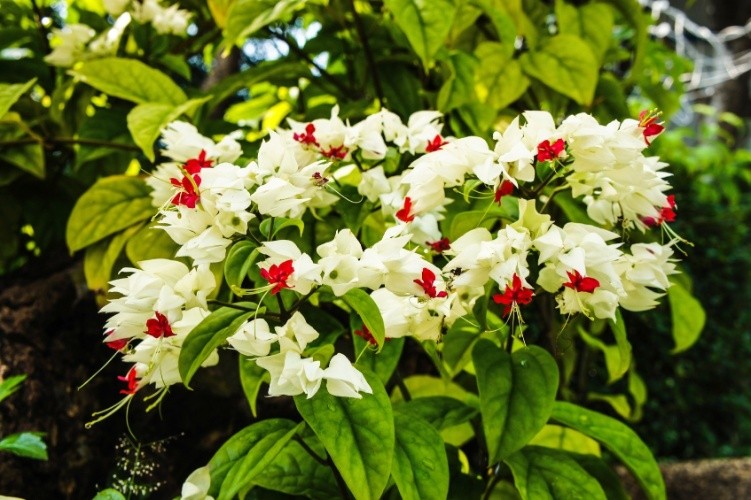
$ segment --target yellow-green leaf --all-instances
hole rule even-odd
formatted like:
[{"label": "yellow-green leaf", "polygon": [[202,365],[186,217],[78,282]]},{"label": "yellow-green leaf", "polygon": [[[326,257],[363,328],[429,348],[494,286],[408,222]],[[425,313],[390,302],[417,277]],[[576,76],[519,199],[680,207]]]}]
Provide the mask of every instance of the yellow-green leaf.
[{"label": "yellow-green leaf", "polygon": [[66,241],[71,252],[75,252],[137,223],[153,216],[156,210],[151,204],[150,189],[142,179],[128,176],[111,176],[99,180],[79,198],[69,218],[66,233]]}]

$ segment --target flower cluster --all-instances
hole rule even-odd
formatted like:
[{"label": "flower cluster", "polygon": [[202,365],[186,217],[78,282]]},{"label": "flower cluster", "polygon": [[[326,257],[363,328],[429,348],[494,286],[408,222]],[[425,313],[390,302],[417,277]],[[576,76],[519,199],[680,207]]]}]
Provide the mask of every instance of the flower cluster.
[{"label": "flower cluster", "polygon": [[188,11],[180,9],[178,5],[163,6],[159,0],[103,0],[105,9],[115,20],[111,27],[99,33],[88,25],[80,23],[67,24],[61,29],[53,28],[52,52],[43,58],[50,65],[61,67],[72,67],[76,62],[116,55],[117,51],[126,28],[133,22],[144,24],[150,24],[157,33],[184,36],[188,27],[192,14]]},{"label": "flower cluster", "polygon": [[[646,145],[662,130],[652,113],[645,118],[601,125],[587,114],[572,115],[557,127],[548,112],[526,112],[494,137],[493,145],[478,137],[444,137],[439,112],[424,111],[413,114],[406,122],[385,109],[353,125],[340,119],[336,107],[329,118],[305,123],[290,121],[290,129],[271,132],[253,160],[241,162],[242,148],[231,134],[216,143],[185,122],[173,122],[162,133],[164,161],[149,179],[157,225],[180,247],[175,256],[188,258],[193,267],[167,260],[142,262],[141,269],[128,269],[129,277],[114,281],[112,291],[121,295],[102,310],[114,314],[107,323],[105,342],[125,353],[124,359],[135,364],[124,378],[129,395],[150,382],[160,388],[181,380],[175,364],[182,340],[209,312],[205,298],[216,286],[207,265],[223,262],[235,242],[255,242],[252,266],[241,280],[253,281],[253,288],[231,287],[230,296],[260,295],[259,306],[279,303],[278,312],[264,316],[260,309],[229,336],[228,345],[270,373],[269,395],[314,395],[326,380],[326,391],[336,396],[357,398],[372,391],[362,374],[345,355],[321,356],[319,333],[298,309],[319,290],[336,299],[357,288],[366,292],[382,316],[387,338],[409,337],[436,342],[456,320],[471,313],[476,302],[489,294],[503,318],[522,318],[522,308],[531,305],[539,294],[551,293],[561,314],[615,320],[618,307],[638,312],[654,307],[676,271],[671,242],[627,244],[613,229],[646,231],[675,219],[675,203],[660,160],[643,155]],[[323,238],[275,239],[274,222],[325,216],[365,207],[378,225],[366,240],[359,230],[342,225]],[[562,190],[581,200],[595,225],[581,221],[557,224],[545,210]],[[456,212],[449,218],[456,191],[470,187],[485,213],[470,225],[458,226]],[[365,327],[355,332],[372,345],[379,343]],[[389,166],[388,155],[404,158],[403,168]],[[350,200],[342,192],[359,192],[361,200]],[[283,296],[294,306],[285,310]]]}]

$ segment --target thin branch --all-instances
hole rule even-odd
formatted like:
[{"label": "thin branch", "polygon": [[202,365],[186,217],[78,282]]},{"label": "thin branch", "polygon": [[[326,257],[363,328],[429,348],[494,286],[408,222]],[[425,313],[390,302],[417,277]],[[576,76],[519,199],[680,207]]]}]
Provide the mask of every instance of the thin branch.
[{"label": "thin branch", "polygon": [[300,58],[304,60],[318,71],[322,78],[335,87],[343,94],[348,97],[352,98],[352,91],[343,84],[324,68],[317,63],[303,50],[294,42],[290,40],[284,35],[269,29],[268,31],[272,37],[284,42],[289,47],[290,51]]},{"label": "thin branch", "polygon": [[65,145],[69,144],[74,145],[76,144],[81,145],[107,148],[138,152],[142,150],[137,146],[123,143],[92,139],[72,138],[25,138],[21,139],[0,141],[0,147],[11,146],[18,146],[32,144],[40,144],[47,149],[52,145]]},{"label": "thin branch", "polygon": [[397,385],[399,389],[402,394],[404,400],[407,402],[411,401],[412,399],[411,395],[397,368],[394,373]]},{"label": "thin branch", "polygon": [[354,0],[348,0],[353,14],[356,31],[362,43],[365,54],[367,64],[370,70],[372,76],[377,98],[379,102],[379,107],[383,107],[384,97],[383,90],[373,54],[361,19],[355,5]]},{"label": "thin branch", "polygon": [[313,450],[309,446],[300,436],[294,435],[293,440],[300,444],[303,449],[317,462],[324,466],[328,466],[329,462],[325,459],[319,455]]}]

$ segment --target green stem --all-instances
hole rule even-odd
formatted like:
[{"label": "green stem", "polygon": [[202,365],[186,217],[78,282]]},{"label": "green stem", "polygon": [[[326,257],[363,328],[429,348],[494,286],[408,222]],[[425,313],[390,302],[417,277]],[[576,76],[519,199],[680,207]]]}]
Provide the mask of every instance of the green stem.
[{"label": "green stem", "polygon": [[344,480],[336,466],[329,455],[326,461],[328,465],[331,469],[333,473],[340,491],[341,497],[344,499],[350,499],[349,491]]},{"label": "green stem", "polygon": [[405,401],[410,402],[412,398],[410,393],[405,383],[398,370],[395,370],[394,374],[397,385]]},{"label": "green stem", "polygon": [[0,141],[0,147],[11,146],[16,146],[32,144],[41,144],[45,147],[49,147],[49,145],[63,145],[72,144],[118,149],[137,152],[142,150],[134,145],[108,141],[90,139],[70,138],[43,138],[39,139],[35,138],[25,138],[21,139]]},{"label": "green stem", "polygon": [[348,0],[353,14],[355,27],[362,44],[365,55],[366,61],[371,73],[375,90],[379,105],[379,108],[383,106],[384,98],[383,90],[373,54],[369,43],[367,34],[365,32],[364,26],[355,5],[354,0]]},{"label": "green stem", "polygon": [[209,304],[221,305],[219,306],[230,308],[247,312],[254,312],[255,309],[250,308],[236,304],[231,303],[218,300],[214,299],[210,299],[206,302]]},{"label": "green stem", "polygon": [[[269,29],[268,31],[271,35],[274,38],[284,42],[289,47],[290,51],[316,69],[324,80],[331,84],[345,96],[350,97],[352,96],[352,92],[324,68],[317,63],[303,50],[295,43],[287,38],[286,36]],[[311,81],[315,82],[315,78]]]},{"label": "green stem", "polygon": [[329,462],[318,454],[308,446],[302,438],[296,435],[292,439],[300,444],[303,449],[317,462],[324,466],[328,466]]}]

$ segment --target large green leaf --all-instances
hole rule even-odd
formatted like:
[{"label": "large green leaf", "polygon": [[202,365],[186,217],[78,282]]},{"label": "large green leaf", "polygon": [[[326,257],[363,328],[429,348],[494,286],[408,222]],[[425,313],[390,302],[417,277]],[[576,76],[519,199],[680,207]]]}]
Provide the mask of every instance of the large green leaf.
[{"label": "large green leaf", "polygon": [[254,418],[257,418],[257,398],[262,384],[270,382],[270,376],[269,372],[257,365],[256,361],[241,355],[239,357],[239,370],[240,382]]},{"label": "large green leaf", "polygon": [[135,233],[139,231],[143,224],[138,223],[107,240],[102,240],[86,248],[84,259],[84,274],[86,283],[90,290],[96,290],[105,291],[108,287],[108,283],[111,277],[113,267],[121,253],[126,243]]},{"label": "large green leaf", "polygon": [[142,62],[134,59],[112,57],[86,61],[71,71],[73,75],[94,88],[104,93],[140,104],[145,103],[160,103],[176,105],[182,104],[187,98],[182,89],[163,73],[150,67]]},{"label": "large green leaf", "polygon": [[688,290],[678,283],[673,282],[668,289],[668,298],[670,303],[673,326],[672,332],[675,346],[671,353],[679,353],[691,347],[698,339],[704,326],[706,319],[706,314],[700,303]]},{"label": "large green leaf", "polygon": [[0,84],[0,118],[2,118],[10,109],[13,104],[36,83],[36,77],[23,84]]},{"label": "large green leaf", "polygon": [[596,57],[587,43],[577,36],[561,34],[548,39],[536,50],[523,54],[520,60],[524,72],[552,89],[582,105],[591,105],[598,78],[599,67]]},{"label": "large green leaf", "polygon": [[[244,322],[255,313],[227,307],[223,307],[213,312],[205,318],[188,334],[183,343],[179,358],[178,367],[183,383],[188,387],[192,378],[195,373],[215,349],[225,342],[227,338],[236,332]],[[250,306],[250,304],[240,302],[239,306]]]},{"label": "large green leaf", "polygon": [[609,323],[616,339],[616,345],[605,343],[601,338],[586,331],[583,326],[579,326],[579,333],[581,338],[588,346],[601,351],[604,356],[606,368],[608,372],[608,383],[610,384],[620,379],[628,372],[632,359],[631,346],[627,339],[626,334],[624,319],[618,314],[616,322],[610,321]]},{"label": "large green leaf", "polygon": [[357,499],[367,500],[379,498],[388,483],[395,446],[394,423],[391,404],[383,386],[375,374],[364,371],[365,376],[373,391],[372,395],[364,394],[362,399],[336,397],[321,389],[313,398],[307,399],[303,394],[294,398],[298,411],[320,439],[348,487]]},{"label": "large green leaf", "polygon": [[471,360],[472,349],[474,345],[480,338],[482,331],[481,327],[474,323],[476,320],[474,315],[468,314],[456,320],[444,336],[442,352],[444,362],[448,367],[452,374],[458,374]]},{"label": "large green leaf", "polygon": [[585,471],[599,482],[608,500],[627,500],[631,497],[626,493],[619,477],[611,467],[604,461],[598,457],[590,454],[584,454],[574,453],[570,455]]},{"label": "large green leaf", "polygon": [[551,424],[546,424],[538,434],[530,441],[530,445],[540,446],[578,453],[600,456],[601,452],[600,445],[598,442],[579,432],[570,428]]},{"label": "large green leaf", "polygon": [[497,110],[504,109],[521,97],[529,86],[530,80],[523,74],[521,65],[518,60],[512,58],[506,46],[495,42],[482,42],[475,50],[475,55],[479,62],[475,75],[475,89],[479,100]]},{"label": "large green leaf", "polygon": [[529,446],[504,459],[511,469],[515,484],[523,500],[558,500],[581,499],[593,500],[606,499],[605,493],[597,480],[591,476],[568,453],[543,447]]},{"label": "large green leaf", "polygon": [[208,100],[209,96],[202,98],[189,100],[177,106],[163,103],[142,103],[133,108],[127,116],[127,126],[135,143],[141,148],[147,158],[153,162],[155,158],[153,145],[164,127],[182,115],[189,114],[197,107]]},{"label": "large green leaf", "polygon": [[411,414],[395,411],[394,415],[395,433],[395,446],[391,472],[402,498],[406,500],[437,499],[445,499],[448,493],[449,481],[448,461],[443,440],[439,433],[423,420]]},{"label": "large green leaf", "polygon": [[370,296],[361,289],[355,288],[345,293],[342,297],[345,303],[349,306],[359,315],[366,327],[370,330],[380,349],[382,348],[385,341],[385,328],[381,314],[376,304]]},{"label": "large green leaf", "polygon": [[5,161],[26,172],[27,172],[40,179],[44,178],[46,173],[45,162],[45,157],[42,145],[38,143],[4,148],[0,153],[0,159]]},{"label": "large green leaf", "polygon": [[231,289],[241,287],[253,265],[259,256],[257,245],[251,241],[243,240],[234,244],[229,250],[224,265],[224,275],[227,283]]},{"label": "large green leaf", "polygon": [[611,44],[614,19],[613,10],[608,6],[602,3],[590,2],[578,7],[562,0],[556,0],[555,11],[559,33],[575,35],[586,41],[597,58],[598,63],[602,63],[604,56]]},{"label": "large green leaf", "polygon": [[455,51],[448,58],[448,64],[451,74],[445,81],[438,94],[437,103],[438,111],[447,112],[456,108],[475,99],[475,91],[474,80],[475,70],[478,65],[478,61],[470,54],[460,51]]},{"label": "large green leaf", "polygon": [[230,44],[240,44],[248,37],[257,31],[287,16],[305,4],[305,0],[237,0],[230,6],[227,16],[227,21],[224,31],[225,40]]},{"label": "large green leaf", "polygon": [[291,495],[324,500],[338,497],[340,493],[337,487],[335,478],[330,467],[317,461],[326,456],[326,451],[318,438],[306,427],[301,432],[301,438],[309,449],[318,456],[315,458],[295,439],[288,441],[282,450],[255,479],[254,483],[261,487]]},{"label": "large green leaf", "polygon": [[162,258],[173,259],[179,247],[170,237],[167,232],[160,228],[156,227],[154,223],[149,223],[129,239],[125,249],[127,258],[134,264],[144,260]]},{"label": "large green leaf", "polygon": [[151,204],[150,189],[141,178],[127,176],[110,176],[99,180],[78,199],[69,218],[66,233],[67,244],[71,252],[77,251],[130,226],[153,216],[156,210]]},{"label": "large green leaf", "polygon": [[367,348],[368,344],[365,340],[358,336],[354,336],[353,340],[355,351],[358,356],[357,363],[357,367],[363,367],[375,373],[384,385],[388,383],[399,362],[402,352],[404,344],[404,338],[398,338],[390,339],[384,343],[382,350],[378,352],[373,349]]},{"label": "large green leaf", "polygon": [[3,380],[0,384],[0,402],[19,390],[20,386],[25,380],[28,376],[24,374],[9,377]]},{"label": "large green leaf", "polygon": [[421,60],[424,66],[428,67],[437,51],[441,48],[450,31],[457,5],[451,0],[385,0],[384,4],[394,15],[394,19],[406,36],[412,47]]},{"label": "large green leaf", "polygon": [[532,439],[542,428],[550,416],[558,387],[558,368],[555,361],[547,351],[536,346],[531,346],[517,351],[511,355],[488,340],[477,341],[473,351],[473,359],[476,370],[483,424],[491,465],[520,449]]},{"label": "large green leaf", "polygon": [[439,431],[462,424],[467,422],[477,414],[478,410],[470,406],[455,398],[444,396],[418,397],[407,402],[396,403],[394,408],[403,413],[407,413],[415,416],[426,422]]},{"label": "large green leaf", "polygon": [[208,464],[211,476],[211,485],[209,493],[217,499],[231,499],[240,491],[252,485],[254,480],[271,462],[282,450],[299,429],[300,424],[284,419],[267,419],[250,425],[233,436],[217,451]]},{"label": "large green leaf", "polygon": [[7,436],[0,441],[0,450],[14,454],[18,456],[40,460],[48,460],[47,448],[39,433],[27,432],[23,432]]},{"label": "large green leaf", "polygon": [[555,402],[551,418],[580,432],[599,441],[625,464],[624,465],[633,473],[650,499],[657,500],[666,498],[665,485],[658,466],[648,447],[643,443],[633,430],[624,424],[612,418],[567,402]]}]

